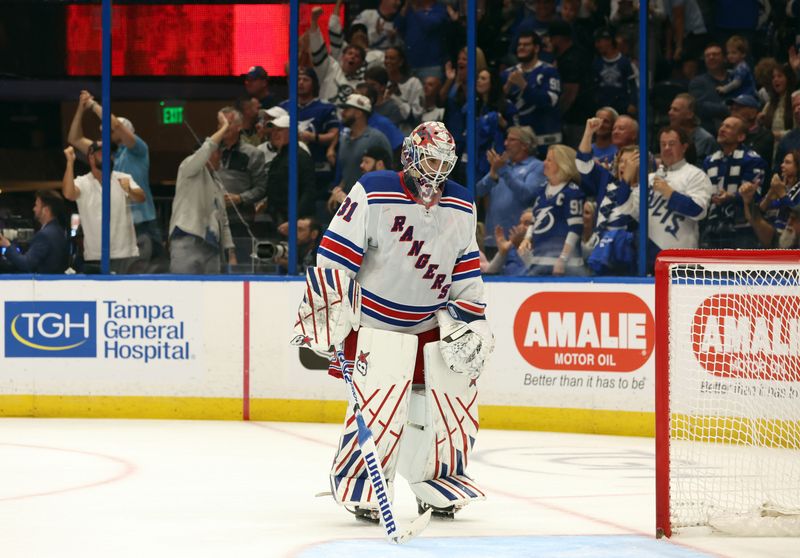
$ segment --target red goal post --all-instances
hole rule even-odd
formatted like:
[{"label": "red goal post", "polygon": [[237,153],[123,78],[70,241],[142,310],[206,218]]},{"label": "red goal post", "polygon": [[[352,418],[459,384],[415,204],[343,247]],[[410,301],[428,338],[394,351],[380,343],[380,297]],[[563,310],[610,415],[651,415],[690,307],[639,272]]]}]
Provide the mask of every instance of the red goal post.
[{"label": "red goal post", "polygon": [[698,529],[744,536],[800,536],[800,250],[669,250],[659,253],[655,267],[656,345],[656,533],[662,537]]}]

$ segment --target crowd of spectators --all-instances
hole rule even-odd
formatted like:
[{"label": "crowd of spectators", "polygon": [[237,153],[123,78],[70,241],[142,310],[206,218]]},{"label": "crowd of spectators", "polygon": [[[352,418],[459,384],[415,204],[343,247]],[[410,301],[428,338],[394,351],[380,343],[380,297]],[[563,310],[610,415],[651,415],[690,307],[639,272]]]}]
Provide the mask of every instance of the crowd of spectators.
[{"label": "crowd of spectators", "polygon": [[[455,137],[459,162],[452,178],[464,184],[467,165],[474,164],[484,272],[514,275],[600,275],[636,273],[638,247],[645,243],[650,271],[657,251],[668,248],[721,248],[796,247],[799,210],[800,90],[796,90],[800,58],[794,43],[800,2],[759,0],[651,0],[648,4],[649,76],[639,76],[638,0],[477,0],[478,49],[476,53],[476,161],[467,161],[466,0],[347,1],[346,19],[340,18],[342,0],[337,0],[332,16],[315,7],[299,40],[298,119],[298,264],[312,263],[316,241],[358,177],[374,169],[397,169],[403,137],[422,120],[442,120]],[[116,146],[112,174],[112,270],[119,272],[215,273],[226,264],[248,263],[254,255],[254,237],[280,243],[288,234],[289,101],[274,97],[266,70],[254,65],[244,76],[243,95],[218,111],[217,130],[180,164],[169,230],[158,230],[148,179],[149,148],[128,119],[111,115],[111,138]],[[94,271],[99,259],[100,144],[83,135],[84,115],[102,116],[102,107],[84,90],[69,132],[62,197],[77,202],[83,231],[78,271]],[[639,155],[639,88],[650,90],[648,144],[653,152]],[[638,238],[639,202],[647,203],[649,239]],[[89,161],[91,173],[73,177],[74,149]],[[46,215],[56,202],[37,196],[38,212]],[[648,184],[638,184],[640,162],[649,168]],[[284,270],[288,260],[279,249],[274,261]],[[36,268],[19,263],[20,272]]]},{"label": "crowd of spectators", "polygon": [[[483,243],[483,272],[511,275],[622,275],[636,273],[640,245],[646,254],[646,269],[651,272],[658,251],[669,248],[798,248],[796,225],[799,188],[794,153],[800,146],[800,91],[796,90],[800,59],[795,44],[798,3],[750,0],[665,0],[649,2],[649,75],[640,77],[637,29],[639,2],[628,0],[606,2],[535,0],[521,4],[505,1],[500,28],[509,33],[508,51],[493,49],[486,59],[488,73],[498,75],[503,90],[494,103],[493,122],[480,110],[477,196],[485,213],[486,226],[478,237]],[[542,162],[545,177],[525,182],[511,172],[524,161],[515,152],[520,126],[534,134],[537,148],[529,152],[527,179]],[[639,87],[649,89],[647,142],[653,151],[639,157]],[[648,239],[639,239],[640,201],[647,204]],[[639,186],[639,159],[647,168],[648,184]],[[492,134],[506,135],[502,144]],[[478,106],[489,104],[481,97]]]}]

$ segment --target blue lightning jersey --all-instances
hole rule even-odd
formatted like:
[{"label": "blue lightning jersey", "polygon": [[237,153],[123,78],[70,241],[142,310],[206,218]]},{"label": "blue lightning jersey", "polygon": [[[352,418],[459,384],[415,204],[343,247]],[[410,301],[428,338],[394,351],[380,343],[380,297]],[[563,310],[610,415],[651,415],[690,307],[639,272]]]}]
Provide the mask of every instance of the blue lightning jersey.
[{"label": "blue lightning jersey", "polygon": [[[535,132],[541,145],[548,145],[561,142],[561,113],[558,107],[558,103],[561,92],[561,83],[560,76],[556,68],[549,64],[539,61],[535,67],[527,72],[523,72],[528,85],[523,91],[516,86],[512,86],[505,97],[515,105],[518,112],[514,117],[515,124],[522,126],[531,126]],[[511,72],[522,69],[519,64],[505,70],[501,75],[501,83],[505,84]]]},{"label": "blue lightning jersey", "polygon": [[729,155],[725,155],[723,151],[719,150],[706,158],[703,164],[703,169],[718,192],[724,191],[735,196],[732,202],[720,205],[712,204],[708,213],[706,225],[708,234],[713,235],[738,228],[748,228],[749,226],[745,217],[742,201],[738,191],[743,182],[762,181],[766,171],[766,162],[757,152],[742,144]]},{"label": "blue lightning jersey", "polygon": [[629,105],[637,105],[637,99],[638,93],[636,83],[636,75],[630,60],[621,53],[612,59],[606,59],[599,56],[595,57],[592,66],[594,76],[596,92],[596,105],[600,107],[605,106],[611,106],[621,114],[626,114]]},{"label": "blue lightning jersey", "polygon": [[785,229],[787,224],[791,208],[800,204],[800,181],[787,189],[786,195],[771,202],[769,209],[765,212],[764,217],[767,221],[773,225],[777,231],[781,231]]},{"label": "blue lightning jersey", "polygon": [[[335,105],[322,101],[317,98],[303,106],[298,105],[297,117],[298,121],[298,132],[307,131],[318,134],[323,134],[335,128],[339,129],[341,125],[338,119]],[[308,145],[317,171],[330,171],[331,169],[326,157],[327,146],[318,142],[310,142]],[[280,106],[289,112],[289,100],[281,102]]]},{"label": "blue lightning jersey", "polygon": [[570,182],[563,185],[554,193],[549,185],[541,191],[533,205],[533,259],[535,264],[546,265],[553,265],[558,257],[562,253],[565,243],[571,243],[575,248],[572,253],[570,265],[575,265],[572,260],[579,259],[580,255],[577,243],[583,228],[582,212],[583,208],[584,194],[576,184]]},{"label": "blue lightning jersey", "polygon": [[737,88],[729,92],[725,95],[726,99],[732,99],[740,95],[748,95],[757,96],[757,88],[753,74],[746,62],[740,62],[729,72],[729,76],[726,84],[737,80],[740,84]]},{"label": "blue lightning jersey", "polygon": [[591,154],[577,152],[576,164],[581,176],[581,188],[589,195],[595,197],[598,206],[595,230],[599,234],[607,230],[626,230],[632,225],[632,218],[627,211],[621,208],[626,205],[631,193],[631,187],[621,179],[616,180],[606,168],[594,160]]}]

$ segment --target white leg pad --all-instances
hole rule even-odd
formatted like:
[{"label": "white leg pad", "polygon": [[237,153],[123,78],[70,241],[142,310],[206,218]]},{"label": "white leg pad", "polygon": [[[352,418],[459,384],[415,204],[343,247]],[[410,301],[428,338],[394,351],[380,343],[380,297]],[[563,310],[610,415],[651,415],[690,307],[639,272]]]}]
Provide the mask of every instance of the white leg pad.
[{"label": "white leg pad", "polygon": [[424,502],[437,508],[444,508],[454,505],[459,508],[473,501],[485,499],[485,494],[465,472],[478,430],[477,385],[469,376],[452,371],[445,365],[437,342],[428,344],[424,347],[425,369],[425,389],[412,391],[408,424],[404,434],[398,466],[399,472],[409,483],[416,496]]},{"label": "white leg pad", "polygon": [[[393,483],[399,451],[399,443],[405,427],[408,413],[408,397],[410,392],[417,348],[417,336],[363,327],[359,330],[355,362],[352,375],[365,421],[372,432],[385,477],[390,499],[393,492]],[[335,499],[339,504],[364,508],[377,508],[378,504],[369,481],[357,439],[357,428],[352,409],[348,408],[341,437],[330,475],[331,487]]]}]

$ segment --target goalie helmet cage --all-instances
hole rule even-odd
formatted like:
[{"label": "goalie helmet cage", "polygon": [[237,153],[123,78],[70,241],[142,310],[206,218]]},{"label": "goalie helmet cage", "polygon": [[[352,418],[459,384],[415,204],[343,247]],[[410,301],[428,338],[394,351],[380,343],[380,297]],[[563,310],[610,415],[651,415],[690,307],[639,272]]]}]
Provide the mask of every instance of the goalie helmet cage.
[{"label": "goalie helmet cage", "polygon": [[778,250],[670,250],[661,252],[655,266],[656,352],[656,536],[693,532],[719,532],[742,536],[800,536],[800,251]]}]

